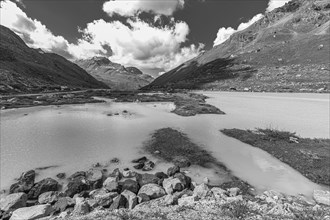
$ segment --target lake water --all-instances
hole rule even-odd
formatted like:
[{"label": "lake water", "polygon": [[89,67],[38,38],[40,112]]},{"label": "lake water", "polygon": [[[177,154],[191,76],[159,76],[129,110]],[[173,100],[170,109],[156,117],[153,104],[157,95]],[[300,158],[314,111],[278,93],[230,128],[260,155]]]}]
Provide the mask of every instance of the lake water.
[{"label": "lake water", "polygon": [[[69,175],[76,171],[86,170],[97,162],[107,166],[109,170],[118,167],[132,167],[131,160],[143,155],[142,149],[143,143],[149,139],[152,132],[160,128],[171,127],[186,133],[193,141],[211,152],[231,170],[235,175],[248,182],[259,190],[275,189],[284,193],[311,195],[313,189],[322,188],[307,179],[290,167],[263,151],[223,135],[219,130],[225,128],[233,128],[252,129],[256,127],[264,128],[269,127],[298,132],[302,137],[316,137],[329,138],[329,94],[279,94],[202,92],[211,98],[207,102],[220,108],[227,115],[200,115],[192,117],[182,117],[169,112],[175,107],[170,103],[115,103],[111,102],[95,104],[37,107],[21,109],[5,110],[1,111],[1,151],[0,160],[1,164],[0,189],[8,188],[11,182],[24,171],[35,168],[49,166],[56,166],[49,169],[38,171],[37,180],[47,177],[53,177],[58,173],[64,171]],[[210,179],[212,184],[220,184],[223,180],[216,175],[214,170],[197,167],[192,167],[187,170],[195,181],[199,182],[206,176]],[[156,171],[163,171],[171,165],[153,158],[156,162]],[[108,161],[115,157],[120,159],[120,164],[112,164]],[[107,116],[118,112],[119,115]]]}]

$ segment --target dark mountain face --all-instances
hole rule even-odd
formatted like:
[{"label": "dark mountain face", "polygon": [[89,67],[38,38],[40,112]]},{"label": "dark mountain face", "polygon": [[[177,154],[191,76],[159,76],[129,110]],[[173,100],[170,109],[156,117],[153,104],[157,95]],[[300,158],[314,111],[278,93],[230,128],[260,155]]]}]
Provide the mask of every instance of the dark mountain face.
[{"label": "dark mountain face", "polygon": [[3,26],[0,26],[0,93],[38,92],[47,90],[52,91],[65,87],[77,89],[86,88],[107,88],[107,86],[101,82],[98,81],[87,73],[87,72],[75,64],[56,54],[49,53],[45,53],[41,50],[29,48],[23,41],[22,39],[9,29]]},{"label": "dark mountain face", "polygon": [[293,0],[282,7],[266,13],[264,17],[243,31],[234,33],[228,40],[206,52],[159,77],[144,89],[180,88],[185,89],[206,89],[225,90],[232,89],[239,90],[268,91],[306,91],[318,89],[328,90],[327,85],[329,71],[330,49],[330,2],[323,0]]},{"label": "dark mountain face", "polygon": [[153,79],[151,76],[142,73],[138,68],[134,67],[125,67],[120,64],[114,63],[108,59],[104,57],[94,57],[90,59],[80,60],[75,61],[77,65],[78,65],[84,69],[98,80],[103,82],[108,85],[111,89],[116,90],[136,90],[140,88],[149,84]]}]

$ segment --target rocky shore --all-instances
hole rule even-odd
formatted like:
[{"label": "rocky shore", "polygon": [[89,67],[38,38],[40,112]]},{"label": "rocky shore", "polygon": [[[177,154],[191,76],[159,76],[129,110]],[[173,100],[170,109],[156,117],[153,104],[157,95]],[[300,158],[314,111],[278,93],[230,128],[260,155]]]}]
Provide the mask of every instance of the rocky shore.
[{"label": "rocky shore", "polygon": [[[56,179],[47,178],[35,183],[35,171],[31,170],[22,174],[18,181],[10,187],[10,195],[1,195],[0,206],[1,211],[0,219],[20,220],[45,219],[123,219],[235,219],[330,219],[330,209],[329,192],[314,190],[314,200],[310,200],[302,196],[288,196],[272,190],[259,195],[246,194],[238,187],[225,189],[220,187],[209,186],[207,180],[199,185],[191,181],[190,177],[182,171],[179,166],[172,166],[165,172],[151,173],[140,173],[128,169],[122,170],[116,169],[109,173],[100,167],[95,167],[87,171],[78,171],[67,178],[68,184],[62,188]],[[133,161],[136,165],[142,163],[146,166],[150,161],[143,157]],[[57,176],[63,179],[63,174]]]},{"label": "rocky shore", "polygon": [[89,91],[71,92],[67,93],[63,92],[59,93],[50,93],[30,95],[29,94],[23,95],[8,95],[0,97],[0,109],[20,108],[38,106],[57,105],[74,104],[97,103],[106,102],[101,99],[96,99],[94,97],[111,99],[115,102],[173,102],[176,107],[172,112],[178,115],[187,117],[188,116],[193,116],[199,114],[226,114],[219,109],[206,103],[207,97],[201,94],[188,93],[184,92],[180,93],[140,93],[136,91],[128,92],[116,92],[108,90],[87,90]]}]

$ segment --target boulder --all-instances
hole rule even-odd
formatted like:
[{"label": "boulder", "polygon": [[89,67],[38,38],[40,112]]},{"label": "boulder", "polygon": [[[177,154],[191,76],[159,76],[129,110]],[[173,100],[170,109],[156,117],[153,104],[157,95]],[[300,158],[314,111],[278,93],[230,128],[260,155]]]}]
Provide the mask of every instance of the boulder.
[{"label": "boulder", "polygon": [[100,170],[92,169],[94,170],[89,170],[86,175],[86,178],[89,183],[89,185],[90,185],[92,189],[97,189],[102,187],[103,177],[103,175],[101,171]]},{"label": "boulder", "polygon": [[164,179],[163,183],[163,187],[165,190],[167,194],[173,194],[174,192],[181,191],[184,189],[184,186],[180,180],[181,179],[171,177],[170,178]]},{"label": "boulder", "polygon": [[146,161],[144,164],[143,169],[142,167],[142,171],[149,171],[153,170],[154,166],[155,168],[155,163],[151,161]]},{"label": "boulder", "polygon": [[123,195],[118,195],[118,196],[114,198],[113,202],[110,207],[110,208],[108,209],[113,210],[121,208],[126,208],[127,200]]},{"label": "boulder", "polygon": [[76,203],[74,207],[73,214],[76,215],[84,215],[90,212],[90,207],[86,199],[85,198],[78,197],[75,201]]},{"label": "boulder", "polygon": [[139,191],[139,194],[143,194],[143,193],[147,195],[150,199],[156,199],[161,197],[165,195],[166,195],[165,189],[160,186],[156,184],[152,183],[149,184],[143,185]]},{"label": "boulder", "polygon": [[180,172],[180,167],[179,166],[176,166],[168,168],[167,173],[168,176],[174,176],[175,174]]},{"label": "boulder", "polygon": [[139,190],[139,186],[138,182],[135,181],[131,179],[129,179],[125,180],[122,184],[122,191],[127,190],[128,190],[136,194],[137,194]]},{"label": "boulder", "polygon": [[330,191],[318,190],[314,190],[313,195],[314,200],[318,203],[321,204],[325,205],[330,206]]},{"label": "boulder", "polygon": [[111,192],[117,192],[119,189],[118,177],[108,177],[103,183],[103,187],[107,190]]},{"label": "boulder", "polygon": [[144,164],[147,160],[147,159],[145,156],[134,160],[132,160],[132,163],[140,163]]},{"label": "boulder", "polygon": [[25,193],[21,192],[22,193],[16,193],[10,194],[0,199],[0,210],[5,211],[14,210],[26,206],[27,196]]},{"label": "boulder", "polygon": [[39,195],[38,200],[39,204],[53,204],[58,201],[59,196],[60,197],[62,197],[65,195],[61,192],[55,191],[48,191],[50,192],[41,193],[43,194]]},{"label": "boulder", "polygon": [[69,178],[69,181],[67,185],[67,189],[65,191],[66,195],[70,197],[73,197],[74,195],[90,188],[90,186],[85,177],[86,176],[78,176],[74,178]]},{"label": "boulder", "polygon": [[39,195],[40,195],[45,192],[52,191],[57,191],[59,187],[59,185],[57,181],[51,178],[47,178],[45,179],[44,179],[35,184],[29,192],[28,194],[28,198],[31,199],[38,199]]},{"label": "boulder", "polygon": [[26,193],[33,187],[35,179],[35,175],[36,175],[34,170],[31,170],[24,173],[23,172],[20,178],[19,178],[17,183],[12,184],[10,188],[10,193],[26,192],[24,193]]},{"label": "boulder", "polygon": [[139,195],[138,193],[137,199],[138,197],[138,202],[139,204],[145,202],[150,201],[150,197],[144,193],[140,193]]},{"label": "boulder", "polygon": [[13,212],[11,217],[10,220],[33,220],[49,216],[50,215],[52,211],[52,207],[48,204],[44,204],[46,205],[39,205],[28,207],[20,208],[16,210]]},{"label": "boulder", "polygon": [[127,202],[126,204],[126,208],[131,209],[133,209],[138,203],[138,199],[135,193],[132,192],[128,190],[124,190],[121,194],[122,195],[126,198]]},{"label": "boulder", "polygon": [[140,187],[142,187],[144,185],[152,183],[157,184],[159,180],[159,178],[152,174],[138,174],[136,177],[138,184],[139,182]]},{"label": "boulder", "polygon": [[62,212],[66,210],[67,208],[72,207],[75,205],[75,200],[69,197],[60,197],[57,202],[53,205],[54,212],[56,213],[58,212]]},{"label": "boulder", "polygon": [[195,187],[194,192],[193,190],[194,196],[197,196],[199,198],[205,198],[210,192],[209,187],[205,184],[203,183]]},{"label": "boulder", "polygon": [[69,177],[70,181],[71,180],[82,177],[86,177],[86,172],[84,171],[79,171],[77,172],[76,172]]}]

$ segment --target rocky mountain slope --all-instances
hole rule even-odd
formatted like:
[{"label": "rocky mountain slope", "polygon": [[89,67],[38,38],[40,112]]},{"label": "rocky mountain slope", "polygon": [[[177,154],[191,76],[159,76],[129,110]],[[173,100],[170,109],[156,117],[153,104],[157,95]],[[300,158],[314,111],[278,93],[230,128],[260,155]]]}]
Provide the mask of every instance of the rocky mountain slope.
[{"label": "rocky mountain slope", "polygon": [[114,63],[108,59],[104,57],[92,57],[94,58],[83,60],[79,60],[75,61],[77,64],[97,79],[103,82],[108,85],[111,89],[116,90],[135,90],[149,84],[153,79],[151,76],[142,73],[138,68],[134,67],[125,67],[120,64]]},{"label": "rocky mountain slope", "polygon": [[264,17],[246,29],[235,33],[225,42],[157,78],[145,89],[170,88],[201,89],[229,90],[276,91],[329,91],[329,65],[330,55],[329,51],[330,39],[330,2],[325,0],[293,0],[285,5],[265,14]]},{"label": "rocky mountain slope", "polygon": [[24,43],[22,39],[9,29],[3,26],[0,26],[0,93],[40,92],[41,91],[52,91],[64,89],[99,88],[107,88],[107,86],[101,82],[98,81],[87,73],[87,72],[75,64],[56,54],[46,53],[41,50],[38,50],[30,48]]}]

